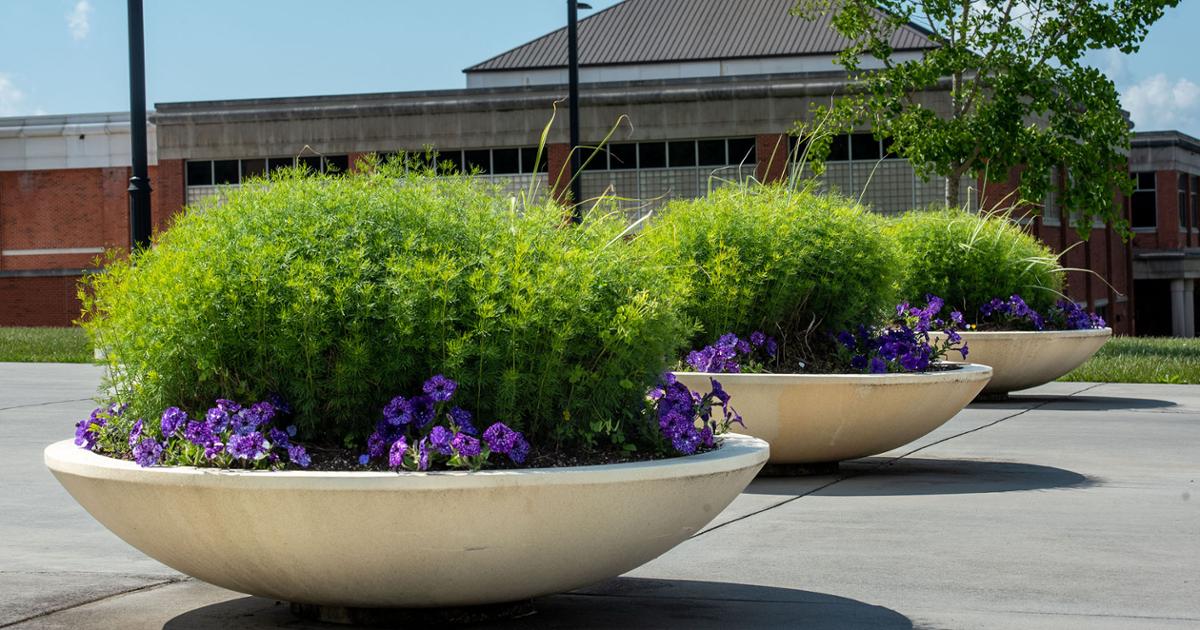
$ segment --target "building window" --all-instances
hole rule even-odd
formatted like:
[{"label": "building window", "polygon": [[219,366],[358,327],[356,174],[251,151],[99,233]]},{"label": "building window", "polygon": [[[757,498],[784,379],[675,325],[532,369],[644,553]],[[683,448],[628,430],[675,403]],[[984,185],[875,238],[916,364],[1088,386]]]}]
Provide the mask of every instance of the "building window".
[{"label": "building window", "polygon": [[520,149],[511,148],[509,149],[496,149],[492,150],[492,172],[496,174],[516,174],[520,172]]},{"label": "building window", "polygon": [[730,164],[735,165],[751,165],[756,164],[757,160],[756,151],[756,142],[755,138],[730,138],[728,141],[728,149]]},{"label": "building window", "polygon": [[241,161],[241,180],[244,181],[253,177],[260,177],[265,175],[266,171],[266,159],[247,159]]},{"label": "building window", "polygon": [[281,169],[295,167],[295,159],[290,157],[288,158],[270,158],[267,160],[269,173]]},{"label": "building window", "polygon": [[637,168],[637,145],[632,143],[624,143],[622,144],[611,144],[608,148],[609,168],[612,170],[628,170]]},{"label": "building window", "polygon": [[1179,227],[1186,230],[1188,221],[1189,199],[1188,189],[1189,177],[1183,173],[1179,173],[1178,178],[1178,207]]},{"label": "building window", "polygon": [[1061,226],[1060,190],[1061,181],[1059,176],[1060,170],[1056,167],[1052,167],[1049,182],[1044,203],[1042,217],[1043,225],[1050,226]]},{"label": "building window", "polygon": [[668,143],[668,148],[669,154],[668,158],[670,167],[675,168],[683,168],[696,166],[696,147],[694,141],[677,141]]},{"label": "building window", "polygon": [[543,151],[540,157],[540,161],[538,161],[538,149],[534,147],[521,149],[521,173],[544,173],[548,171],[547,154]]},{"label": "building window", "polygon": [[1200,229],[1200,176],[1193,176],[1191,189],[1192,225],[1192,230]]},{"label": "building window", "polygon": [[1135,182],[1135,188],[1131,198],[1131,224],[1133,228],[1152,229],[1157,226],[1157,211],[1155,181],[1155,172],[1141,172],[1133,174]]},{"label": "building window", "polygon": [[186,182],[188,186],[208,186],[213,184],[212,161],[204,160],[206,161],[191,161],[187,162],[186,173]]},{"label": "building window", "polygon": [[658,168],[665,168],[667,165],[667,152],[666,143],[660,142],[652,142],[638,144],[639,168],[643,169]]}]

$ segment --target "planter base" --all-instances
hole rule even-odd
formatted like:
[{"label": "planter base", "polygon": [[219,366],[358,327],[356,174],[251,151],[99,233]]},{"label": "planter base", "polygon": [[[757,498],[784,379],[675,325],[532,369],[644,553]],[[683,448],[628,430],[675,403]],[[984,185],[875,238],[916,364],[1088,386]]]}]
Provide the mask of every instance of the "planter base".
[{"label": "planter base", "polygon": [[447,625],[469,625],[523,617],[536,614],[532,600],[518,602],[462,607],[419,609],[393,609],[345,607],[292,603],[290,607],[292,613],[302,619],[324,623],[355,626],[396,628],[405,627],[439,627]]},{"label": "planter base", "polygon": [[787,477],[833,475],[838,473],[840,469],[840,462],[830,462],[795,464],[773,464],[769,463],[763,467],[758,476],[763,477]]}]

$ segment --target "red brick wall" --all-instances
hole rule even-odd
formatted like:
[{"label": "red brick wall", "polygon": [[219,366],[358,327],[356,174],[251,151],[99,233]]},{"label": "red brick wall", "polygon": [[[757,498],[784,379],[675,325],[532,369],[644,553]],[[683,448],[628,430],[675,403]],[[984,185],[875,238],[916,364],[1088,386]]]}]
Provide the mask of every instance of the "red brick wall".
[{"label": "red brick wall", "polygon": [[561,203],[569,197],[572,174],[570,159],[570,146],[566,143],[551,143],[546,146],[546,156],[550,186],[554,198]]},{"label": "red brick wall", "polygon": [[152,207],[152,224],[156,231],[162,231],[169,227],[171,218],[182,209],[186,201],[185,174],[184,160],[160,160],[157,166],[150,167],[149,174],[153,190],[151,203]]},{"label": "red brick wall", "polygon": [[70,326],[80,315],[80,303],[76,295],[76,286],[80,276],[63,276],[59,277],[0,277],[0,326]]},{"label": "red brick wall", "polygon": [[787,134],[758,134],[756,138],[756,156],[757,162],[756,177],[761,183],[785,181],[787,175],[787,166],[789,158],[789,140]]}]

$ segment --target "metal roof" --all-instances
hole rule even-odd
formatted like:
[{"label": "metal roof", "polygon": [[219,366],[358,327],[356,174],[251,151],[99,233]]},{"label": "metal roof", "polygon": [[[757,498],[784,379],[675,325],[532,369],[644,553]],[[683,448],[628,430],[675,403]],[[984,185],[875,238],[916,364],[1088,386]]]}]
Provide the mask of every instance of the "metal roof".
[{"label": "metal roof", "polygon": [[[796,0],[627,0],[579,21],[580,64],[589,66],[745,58],[837,54],[849,42],[831,29],[829,15],[810,21],[789,13]],[[464,70],[468,73],[562,67],[566,65],[567,51],[565,27]],[[895,50],[919,50],[936,46],[925,32],[912,24],[896,30],[891,43]]]}]

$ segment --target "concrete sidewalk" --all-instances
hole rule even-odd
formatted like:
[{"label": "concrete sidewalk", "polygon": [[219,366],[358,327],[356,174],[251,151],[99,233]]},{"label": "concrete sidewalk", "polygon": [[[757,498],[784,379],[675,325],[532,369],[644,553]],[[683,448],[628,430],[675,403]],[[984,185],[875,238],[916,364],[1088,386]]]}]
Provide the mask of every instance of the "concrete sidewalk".
[{"label": "concrete sidewalk", "polygon": [[[606,584],[536,601],[537,614],[488,626],[507,628],[1152,628],[1200,628],[1200,386],[1057,383],[1020,394],[1007,403],[975,404],[930,436],[887,455],[846,464],[839,476],[759,479],[703,532],[651,563]],[[241,595],[189,579],[141,555],[97,524],[62,489],[42,465],[42,447],[71,435],[73,422],[89,413],[100,374],[93,366],[0,363],[0,628],[88,630],[94,628],[330,628],[294,619],[285,604]]]}]

